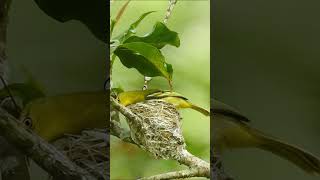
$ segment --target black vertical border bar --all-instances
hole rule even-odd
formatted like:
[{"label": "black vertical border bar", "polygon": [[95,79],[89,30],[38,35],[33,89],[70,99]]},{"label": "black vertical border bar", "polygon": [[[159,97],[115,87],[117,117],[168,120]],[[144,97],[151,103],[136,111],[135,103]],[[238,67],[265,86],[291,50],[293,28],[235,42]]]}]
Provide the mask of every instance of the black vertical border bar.
[{"label": "black vertical border bar", "polygon": [[107,144],[107,157],[109,157],[107,163],[107,172],[106,172],[109,178],[107,179],[110,179],[110,127],[109,129],[110,125],[110,58],[109,60],[110,54],[110,48],[109,50],[110,44],[110,0],[106,0],[107,2],[107,12],[109,15],[108,22],[105,22],[109,25],[107,25],[107,29],[105,32],[107,33],[107,37],[109,40],[109,42],[106,47],[106,55],[105,62],[106,72],[105,76],[104,89],[106,94],[105,98],[106,102],[106,114],[107,120],[106,118],[107,124],[107,133],[108,137],[106,142]]}]

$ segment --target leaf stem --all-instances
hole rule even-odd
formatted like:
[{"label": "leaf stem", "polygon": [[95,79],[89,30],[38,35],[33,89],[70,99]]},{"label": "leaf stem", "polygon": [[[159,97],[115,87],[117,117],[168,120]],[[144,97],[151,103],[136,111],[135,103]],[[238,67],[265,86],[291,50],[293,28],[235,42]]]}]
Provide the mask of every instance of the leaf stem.
[{"label": "leaf stem", "polygon": [[128,0],[121,8],[118,12],[116,18],[113,20],[111,20],[110,37],[111,38],[114,28],[121,18],[126,9],[128,5],[131,0]]}]

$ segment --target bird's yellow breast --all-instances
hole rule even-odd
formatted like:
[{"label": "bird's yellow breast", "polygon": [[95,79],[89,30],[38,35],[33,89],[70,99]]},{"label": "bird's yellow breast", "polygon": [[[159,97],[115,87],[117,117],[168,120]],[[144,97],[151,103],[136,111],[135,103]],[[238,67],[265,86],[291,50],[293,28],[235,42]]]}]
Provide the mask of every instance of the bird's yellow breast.
[{"label": "bird's yellow breast", "polygon": [[76,134],[81,132],[81,130],[88,128],[103,128],[107,126],[107,106],[105,98],[103,93],[80,93],[78,94],[74,94],[59,96],[48,97],[36,100],[27,105],[23,114],[23,116],[27,116],[31,118],[33,125],[33,130],[40,136],[46,140],[50,141],[60,137],[67,133],[72,134]]},{"label": "bird's yellow breast", "polygon": [[129,92],[125,93],[118,94],[120,95],[118,96],[120,104],[125,105],[123,106],[128,106],[128,105],[143,101],[145,100],[144,94],[137,92]]}]

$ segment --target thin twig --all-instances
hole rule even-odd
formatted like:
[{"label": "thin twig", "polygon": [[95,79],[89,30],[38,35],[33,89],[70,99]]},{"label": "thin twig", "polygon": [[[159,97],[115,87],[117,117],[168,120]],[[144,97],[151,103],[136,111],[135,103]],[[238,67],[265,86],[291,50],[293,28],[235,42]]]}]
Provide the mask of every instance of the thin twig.
[{"label": "thin twig", "polygon": [[[178,0],[169,0],[169,4],[167,8],[165,16],[163,20],[163,23],[166,24],[168,23],[168,21],[172,14],[174,8]],[[148,81],[149,83],[152,79],[152,77],[144,76],[144,85],[142,89],[143,90],[149,89],[148,88]],[[169,81],[170,89],[172,89],[172,86],[171,81]]]},{"label": "thin twig", "polygon": [[139,180],[166,180],[173,179],[184,178],[199,177],[199,173],[198,169],[187,169],[185,170],[170,172],[153,176],[144,178],[140,178]]},{"label": "thin twig", "polygon": [[173,11],[175,4],[176,6],[177,0],[169,0],[169,3],[166,13],[164,20],[164,23],[165,25],[168,21]]}]

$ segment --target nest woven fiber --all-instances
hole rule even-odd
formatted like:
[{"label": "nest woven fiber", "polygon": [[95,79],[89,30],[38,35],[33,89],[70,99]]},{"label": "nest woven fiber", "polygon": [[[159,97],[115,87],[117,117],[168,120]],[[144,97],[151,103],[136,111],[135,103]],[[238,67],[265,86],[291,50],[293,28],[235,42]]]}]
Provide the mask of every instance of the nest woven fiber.
[{"label": "nest woven fiber", "polygon": [[127,120],[131,131],[131,136],[133,140],[143,149],[148,152],[156,158],[167,159],[179,159],[181,153],[186,147],[181,128],[181,118],[179,113],[174,105],[165,102],[161,100],[150,100],[130,105],[128,108],[139,117],[140,117],[141,121],[135,122]]},{"label": "nest woven fiber", "polygon": [[99,179],[103,179],[105,180],[109,179],[109,154],[107,150],[109,149],[109,138],[106,129],[94,129],[92,130],[86,130],[82,131],[81,135],[74,135],[66,134],[65,137],[58,140],[54,142],[55,146],[59,148],[68,158],[76,164],[91,173]]}]

